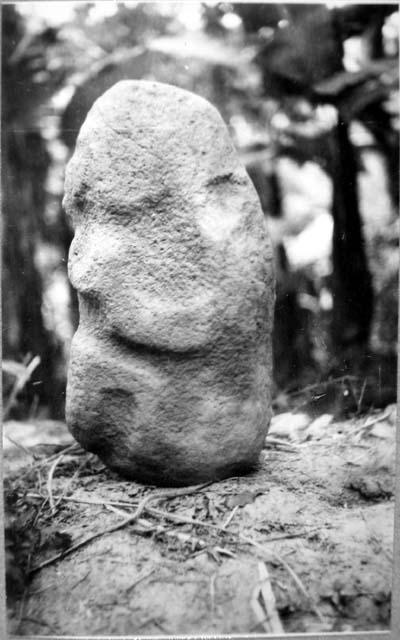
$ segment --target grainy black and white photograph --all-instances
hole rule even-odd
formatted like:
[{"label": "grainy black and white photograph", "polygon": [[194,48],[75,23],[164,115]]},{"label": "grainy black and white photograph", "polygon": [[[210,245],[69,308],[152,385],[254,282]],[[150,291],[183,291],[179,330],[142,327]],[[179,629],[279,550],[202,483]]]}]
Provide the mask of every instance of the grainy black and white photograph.
[{"label": "grainy black and white photograph", "polygon": [[2,349],[4,561],[8,637],[148,636],[249,636],[349,638],[353,632],[371,632],[371,638],[395,638],[400,597],[395,532],[399,236],[399,11],[397,3],[368,3],[35,1],[2,3]]}]

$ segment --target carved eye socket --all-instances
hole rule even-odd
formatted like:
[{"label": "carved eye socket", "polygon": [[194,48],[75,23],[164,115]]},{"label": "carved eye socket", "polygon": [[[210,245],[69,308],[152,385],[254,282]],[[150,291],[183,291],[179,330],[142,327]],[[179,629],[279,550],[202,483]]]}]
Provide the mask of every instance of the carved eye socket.
[{"label": "carved eye socket", "polygon": [[87,199],[87,194],[89,189],[89,185],[83,181],[82,181],[74,192],[73,195],[73,203],[79,210],[83,209],[86,203]]},{"label": "carved eye socket", "polygon": [[78,194],[79,195],[74,195],[73,200],[75,206],[80,210],[82,210],[84,207],[86,199],[80,195]]}]

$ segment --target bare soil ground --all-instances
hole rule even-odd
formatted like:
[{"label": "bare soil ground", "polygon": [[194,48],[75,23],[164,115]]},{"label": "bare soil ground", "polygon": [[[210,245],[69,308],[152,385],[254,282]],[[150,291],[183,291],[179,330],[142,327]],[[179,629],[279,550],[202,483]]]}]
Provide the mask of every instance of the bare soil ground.
[{"label": "bare soil ground", "polygon": [[[105,468],[97,458],[76,447],[62,422],[5,423],[4,473],[5,477],[9,632],[21,635],[90,635],[223,634],[259,632],[308,632],[388,629],[390,620],[394,496],[396,406],[392,405],[383,410],[339,422],[326,414],[314,419],[306,414],[288,412],[275,416],[257,473],[197,488],[184,496],[123,480]],[[136,512],[136,518],[109,534],[105,531]],[[73,550],[73,545],[96,533],[100,535]]]}]

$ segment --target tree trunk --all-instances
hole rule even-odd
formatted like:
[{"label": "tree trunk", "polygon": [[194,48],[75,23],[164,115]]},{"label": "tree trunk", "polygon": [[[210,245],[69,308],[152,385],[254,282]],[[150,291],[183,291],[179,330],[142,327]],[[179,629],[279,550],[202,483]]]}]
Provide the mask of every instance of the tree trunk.
[{"label": "tree trunk", "polygon": [[42,313],[42,298],[43,288],[41,275],[35,263],[37,244],[40,238],[45,194],[44,185],[49,159],[41,133],[23,130],[11,123],[3,123],[2,155],[5,168],[2,181],[3,201],[3,271],[2,275],[3,341],[3,358],[22,362],[26,357],[40,356],[41,364],[35,371],[32,379],[34,383],[26,393],[28,404],[37,396],[38,400],[49,405],[52,415],[60,415],[63,403],[63,390],[55,370],[61,353],[55,339],[45,328]]},{"label": "tree trunk", "polygon": [[333,243],[333,277],[332,288],[334,301],[332,331],[333,346],[340,351],[353,347],[364,348],[368,341],[373,309],[373,293],[371,277],[368,269],[358,200],[357,183],[357,166],[353,147],[349,139],[348,126],[341,119],[339,114],[339,124],[333,132],[331,149],[332,157],[333,201],[332,211],[334,220]]}]

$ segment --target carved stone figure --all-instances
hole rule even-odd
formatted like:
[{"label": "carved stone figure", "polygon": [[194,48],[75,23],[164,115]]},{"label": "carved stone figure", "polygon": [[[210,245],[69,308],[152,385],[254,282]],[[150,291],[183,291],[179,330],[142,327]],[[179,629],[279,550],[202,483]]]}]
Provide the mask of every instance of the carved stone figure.
[{"label": "carved stone figure", "polygon": [[257,463],[270,421],[271,355],[271,327],[273,312],[273,279],[270,245],[257,195],[232,146],[226,127],[217,111],[204,99],[175,87],[154,82],[124,81],[117,83],[95,102],[81,129],[74,154],[67,168],[64,204],[76,230],[69,257],[69,276],[79,295],[80,323],[72,344],[67,393],[67,423],[74,437],[88,450],[97,453],[107,466],[134,480],[163,485],[185,485],[235,475],[252,469]]}]

